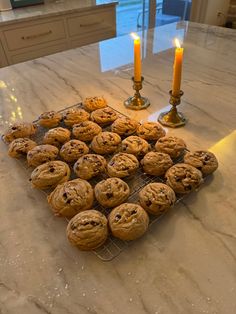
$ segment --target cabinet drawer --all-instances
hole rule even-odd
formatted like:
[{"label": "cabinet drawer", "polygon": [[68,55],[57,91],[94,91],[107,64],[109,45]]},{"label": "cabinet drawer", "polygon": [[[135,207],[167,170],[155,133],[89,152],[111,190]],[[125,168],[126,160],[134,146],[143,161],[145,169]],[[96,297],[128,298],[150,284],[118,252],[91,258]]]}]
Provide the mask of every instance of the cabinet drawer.
[{"label": "cabinet drawer", "polygon": [[45,56],[59,52],[66,50],[67,48],[66,44],[56,44],[58,45],[53,45],[53,46],[40,49],[19,54],[11,56],[11,63],[13,64],[26,61]]},{"label": "cabinet drawer", "polygon": [[56,40],[65,38],[65,33],[63,21],[56,20],[58,21],[44,23],[35,25],[30,25],[26,27],[20,28],[4,31],[4,34],[9,50],[15,50],[25,48],[44,43]]},{"label": "cabinet drawer", "polygon": [[68,18],[67,22],[68,24],[69,35],[73,37],[74,36],[84,35],[84,34],[96,31],[104,30],[104,29],[108,30],[112,30],[114,31],[116,27],[116,24],[115,11],[113,10],[99,12],[99,10],[98,10],[93,13],[91,13],[84,15],[80,15]]}]

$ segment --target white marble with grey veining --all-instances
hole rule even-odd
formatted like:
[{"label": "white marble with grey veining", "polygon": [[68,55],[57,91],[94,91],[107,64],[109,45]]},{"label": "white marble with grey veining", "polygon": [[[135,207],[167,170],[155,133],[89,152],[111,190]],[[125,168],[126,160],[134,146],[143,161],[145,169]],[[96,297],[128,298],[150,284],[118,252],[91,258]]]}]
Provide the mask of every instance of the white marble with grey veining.
[{"label": "white marble with grey veining", "polygon": [[71,105],[90,95],[104,95],[112,106],[126,114],[142,120],[156,120],[158,114],[168,104],[168,91],[171,85],[173,49],[161,50],[170,46],[173,35],[184,36],[185,57],[182,87],[185,93],[180,107],[188,119],[188,124],[183,128],[167,131],[186,140],[189,149],[210,148],[219,158],[219,169],[198,193],[192,195],[172,210],[141,239],[135,242],[113,261],[106,263],[102,262],[92,253],[82,253],[68,244],[65,235],[66,222],[53,216],[42,193],[31,188],[26,174],[16,161],[7,157],[4,143],[0,145],[0,312],[14,314],[88,314],[124,314],[197,314],[201,313],[218,314],[236,314],[236,192],[235,188],[236,114],[236,32],[222,28],[192,24],[171,24],[146,33],[143,65],[144,85],[142,92],[151,99],[151,107],[141,112],[126,111],[122,103],[132,92],[130,77],[132,73],[132,65],[129,58],[132,53],[129,37],[121,37],[73,50],[68,51],[20,64],[0,69],[0,105],[1,132],[8,121],[12,122],[16,119],[33,120],[43,111],[50,109],[61,109],[66,105]]},{"label": "white marble with grey veining", "polygon": [[0,12],[0,26],[21,22],[23,22],[43,18],[53,17],[58,15],[72,13],[80,12],[84,10],[94,9],[96,7],[104,7],[114,5],[118,2],[114,0],[98,0],[100,1],[92,0],[45,0],[44,4],[35,5],[26,7],[23,7],[7,11]]}]

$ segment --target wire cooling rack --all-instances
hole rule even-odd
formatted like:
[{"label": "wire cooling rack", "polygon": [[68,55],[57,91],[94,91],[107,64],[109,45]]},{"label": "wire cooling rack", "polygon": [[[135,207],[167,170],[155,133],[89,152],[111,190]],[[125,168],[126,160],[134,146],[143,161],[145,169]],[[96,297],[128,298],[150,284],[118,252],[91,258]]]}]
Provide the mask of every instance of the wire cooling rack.
[{"label": "wire cooling rack", "polygon": [[[151,176],[143,172],[140,167],[134,176],[127,178],[121,178],[129,185],[131,193],[129,197],[126,202],[137,203],[139,202],[139,192],[143,187],[152,182],[160,182],[165,183],[164,177]],[[107,240],[104,245],[93,251],[96,256],[103,261],[111,261],[116,257],[128,246],[133,242],[131,241],[123,241],[119,239],[114,237],[110,234]],[[44,134],[50,129],[44,128],[37,124],[38,120],[32,122],[38,125],[36,134],[31,138],[39,144],[41,145]],[[102,206],[95,200],[93,208],[101,212],[106,216],[110,213],[111,209],[107,209]],[[88,181],[93,187],[100,181],[108,177],[105,173],[92,179]],[[29,167],[25,159],[16,159],[28,172],[29,176],[33,169]],[[149,215],[150,222],[149,226],[161,219],[164,214],[160,216]],[[71,108],[83,108],[82,102],[77,104],[66,108],[58,112],[62,113]],[[76,177],[72,169],[74,165],[69,165],[71,169],[71,179],[77,178]],[[184,197],[181,195],[176,195],[176,200],[175,204],[179,202]],[[41,191],[48,196],[52,190],[45,190],[47,191]],[[110,126],[108,126],[103,128],[103,131],[110,131]],[[174,163],[182,162],[183,158],[182,157],[177,160],[176,159]],[[111,108],[117,112],[118,116],[125,116],[118,111],[113,108]],[[62,121],[59,126],[72,129],[66,126]],[[104,156],[109,160],[114,154]],[[155,143],[150,143],[152,147]]]}]

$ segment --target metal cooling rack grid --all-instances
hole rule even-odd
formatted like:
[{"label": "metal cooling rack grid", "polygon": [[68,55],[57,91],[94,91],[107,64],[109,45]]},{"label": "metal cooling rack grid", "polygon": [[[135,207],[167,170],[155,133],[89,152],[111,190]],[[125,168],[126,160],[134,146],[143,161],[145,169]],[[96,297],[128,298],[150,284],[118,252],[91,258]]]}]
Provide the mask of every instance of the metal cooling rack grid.
[{"label": "metal cooling rack grid", "polygon": [[[129,185],[131,192],[129,197],[126,202],[137,203],[140,201],[138,196],[139,192],[143,187],[152,182],[160,182],[164,183],[166,181],[161,177],[154,177],[149,175],[142,172],[141,168],[139,168],[135,175],[129,178],[122,178]],[[110,234],[107,240],[104,245],[97,249],[92,251],[96,256],[103,261],[111,261],[116,257],[127,247],[131,245],[132,241],[123,241],[119,239],[114,237]],[[32,140],[35,140],[38,144],[42,143],[43,135],[49,130],[38,125],[38,130],[36,134],[32,136]],[[103,207],[95,200],[93,208],[103,213],[107,216],[111,210]],[[98,182],[108,177],[106,174],[104,174],[89,180],[90,184],[94,187]],[[17,159],[20,165],[24,167],[30,174],[32,172],[32,168],[28,166],[27,161],[23,159]],[[161,219],[164,214],[157,217],[149,214],[150,221],[149,226]],[[78,104],[71,106],[59,111],[61,114],[65,111],[70,108],[74,108],[78,107],[82,108],[82,103],[78,103]],[[176,195],[176,200],[175,204],[182,200],[184,196]],[[48,190],[46,191],[41,191],[48,196],[52,190]],[[71,179],[76,178],[75,174],[71,170]],[[110,126],[103,128],[103,131],[110,131]],[[115,110],[119,116],[125,116],[118,111],[113,108],[111,109]],[[179,159],[174,162],[178,163],[182,161],[182,157]],[[68,128],[62,122],[59,126]],[[108,154],[105,158],[109,159],[113,156]],[[37,124],[37,120],[32,122]]]}]

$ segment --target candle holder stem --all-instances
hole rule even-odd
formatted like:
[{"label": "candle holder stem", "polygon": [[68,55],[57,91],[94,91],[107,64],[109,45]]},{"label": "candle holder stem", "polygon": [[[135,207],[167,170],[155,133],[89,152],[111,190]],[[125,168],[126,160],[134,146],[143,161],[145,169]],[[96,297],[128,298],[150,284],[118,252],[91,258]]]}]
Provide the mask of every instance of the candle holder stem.
[{"label": "candle holder stem", "polygon": [[130,109],[135,110],[141,110],[146,108],[150,105],[150,101],[147,98],[140,95],[140,91],[142,88],[142,83],[144,79],[145,78],[141,77],[141,81],[136,81],[135,82],[134,77],[132,77],[133,83],[133,88],[135,91],[135,92],[134,96],[128,98],[124,103],[125,106]]},{"label": "candle holder stem", "polygon": [[164,112],[159,115],[158,120],[162,125],[173,128],[184,126],[186,123],[186,119],[182,113],[177,111],[177,107],[181,102],[181,98],[183,95],[184,94],[183,91],[180,91],[179,95],[172,95],[172,89],[169,93],[170,95],[170,99],[169,103],[173,106],[172,107],[169,112]]}]

